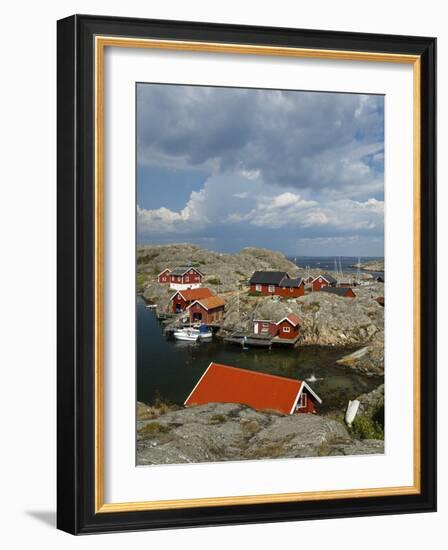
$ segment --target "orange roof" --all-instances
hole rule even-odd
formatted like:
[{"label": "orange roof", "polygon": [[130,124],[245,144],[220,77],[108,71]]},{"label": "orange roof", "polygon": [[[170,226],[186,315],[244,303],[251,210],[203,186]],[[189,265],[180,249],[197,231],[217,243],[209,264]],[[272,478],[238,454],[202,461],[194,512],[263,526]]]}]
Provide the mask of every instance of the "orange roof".
[{"label": "orange roof", "polygon": [[187,406],[198,405],[217,402],[222,403],[237,403],[244,404],[253,408],[263,410],[274,410],[286,414],[292,414],[299,395],[305,385],[302,381],[276,376],[215,363],[211,363],[184,403]]},{"label": "orange roof", "polygon": [[225,301],[219,296],[213,295],[211,296],[203,299],[199,299],[192,303],[189,307],[193,307],[194,303],[198,303],[207,310],[208,310],[223,306],[225,305]]},{"label": "orange roof", "polygon": [[180,293],[184,300],[192,302],[192,301],[213,296],[215,294],[208,288],[205,287],[203,288],[188,289],[186,290],[178,291],[173,297]]}]

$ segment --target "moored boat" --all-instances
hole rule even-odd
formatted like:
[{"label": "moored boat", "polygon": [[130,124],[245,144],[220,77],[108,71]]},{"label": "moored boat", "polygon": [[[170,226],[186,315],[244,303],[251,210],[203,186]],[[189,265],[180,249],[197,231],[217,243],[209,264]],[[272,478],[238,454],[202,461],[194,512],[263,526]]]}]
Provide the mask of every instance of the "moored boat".
[{"label": "moored boat", "polygon": [[197,342],[199,338],[200,334],[199,330],[191,328],[184,328],[182,329],[178,329],[174,331],[174,337],[176,340],[183,341]]}]

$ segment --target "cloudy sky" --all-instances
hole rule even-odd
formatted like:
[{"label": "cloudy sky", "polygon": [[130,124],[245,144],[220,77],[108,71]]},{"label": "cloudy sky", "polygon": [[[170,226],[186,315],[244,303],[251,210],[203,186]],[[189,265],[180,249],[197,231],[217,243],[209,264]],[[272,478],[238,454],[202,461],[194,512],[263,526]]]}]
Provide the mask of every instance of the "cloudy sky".
[{"label": "cloudy sky", "polygon": [[384,97],[371,95],[146,84],[137,84],[137,243],[192,242],[213,250],[234,252],[245,246],[260,246],[282,251],[288,255],[316,255],[383,256],[384,180]]}]

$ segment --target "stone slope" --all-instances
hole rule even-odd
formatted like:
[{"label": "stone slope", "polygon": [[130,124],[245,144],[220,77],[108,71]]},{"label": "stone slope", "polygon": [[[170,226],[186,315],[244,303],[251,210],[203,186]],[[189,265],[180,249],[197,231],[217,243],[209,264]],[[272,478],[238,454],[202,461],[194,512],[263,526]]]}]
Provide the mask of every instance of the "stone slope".
[{"label": "stone slope", "polygon": [[283,416],[273,412],[260,412],[239,404],[210,404],[169,412],[151,420],[140,420],[137,424],[137,461],[139,465],[258,459],[328,456],[359,454],[376,454],[384,452],[384,442],[380,440],[357,440],[351,437],[345,425],[336,420],[317,415],[306,414],[290,416]]}]

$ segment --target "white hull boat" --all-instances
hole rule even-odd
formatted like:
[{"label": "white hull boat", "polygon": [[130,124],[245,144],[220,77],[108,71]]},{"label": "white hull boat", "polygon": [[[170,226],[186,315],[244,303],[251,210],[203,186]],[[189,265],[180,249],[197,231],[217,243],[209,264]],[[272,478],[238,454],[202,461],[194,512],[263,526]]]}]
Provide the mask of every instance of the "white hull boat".
[{"label": "white hull boat", "polygon": [[182,341],[197,342],[198,339],[200,335],[199,330],[195,329],[185,328],[183,329],[179,329],[174,332],[174,338],[177,340]]}]

